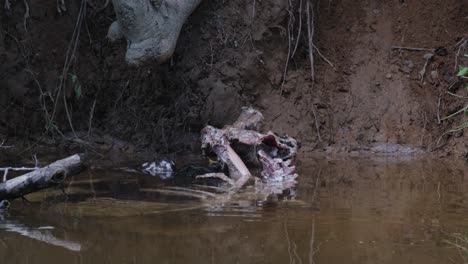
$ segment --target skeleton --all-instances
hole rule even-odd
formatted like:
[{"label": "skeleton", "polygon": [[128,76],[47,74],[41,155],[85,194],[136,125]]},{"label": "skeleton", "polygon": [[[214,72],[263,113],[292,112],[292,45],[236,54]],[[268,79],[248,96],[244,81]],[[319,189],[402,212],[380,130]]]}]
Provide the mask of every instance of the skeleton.
[{"label": "skeleton", "polygon": [[[234,142],[246,145],[253,146],[255,150],[262,167],[261,177],[263,181],[270,182],[294,182],[294,179],[298,176],[295,172],[295,167],[292,163],[297,152],[298,146],[296,140],[288,136],[279,136],[271,132],[264,134],[257,132],[263,119],[263,115],[259,111],[252,108],[243,108],[240,116],[236,122],[231,126],[227,126],[222,129],[218,129],[211,126],[206,126],[202,131],[201,141],[204,152],[211,151],[216,154],[220,162],[224,163],[229,168],[229,176],[234,188],[239,189],[250,179],[252,175],[246,165],[230,145]],[[215,177],[226,180],[226,177],[218,174],[211,174],[199,176],[204,178],[209,177]]]}]

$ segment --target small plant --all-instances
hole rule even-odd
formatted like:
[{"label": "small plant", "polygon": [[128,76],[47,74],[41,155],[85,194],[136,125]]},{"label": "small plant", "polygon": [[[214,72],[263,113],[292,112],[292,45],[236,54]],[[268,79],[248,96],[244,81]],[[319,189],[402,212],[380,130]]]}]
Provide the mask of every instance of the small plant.
[{"label": "small plant", "polygon": [[82,92],[81,85],[76,74],[72,73],[74,74],[71,74],[71,80],[73,87],[73,89],[75,93],[76,98],[79,99],[82,97]]},{"label": "small plant", "polygon": [[[442,138],[443,137],[448,134],[457,132],[465,129],[468,128],[468,122],[465,122],[460,125],[447,131],[442,134],[438,141],[439,143]],[[451,114],[440,120],[446,120],[454,117],[460,114],[462,114],[466,116],[468,116],[468,104],[466,104],[466,105],[454,113]],[[457,74],[457,77],[464,79],[468,79],[468,66],[463,65],[459,67],[459,70]],[[451,93],[450,92],[448,93],[459,98],[467,99],[468,97],[459,96]],[[468,91],[468,85],[464,87],[466,88],[464,89]],[[468,57],[468,54],[464,54],[464,57]]]},{"label": "small plant", "polygon": [[467,78],[468,78],[468,67],[466,66],[460,66],[459,71],[457,75],[458,77]]},{"label": "small plant", "polygon": [[[466,66],[460,66],[457,76],[458,77],[465,79],[468,79],[468,67]],[[465,90],[468,90],[468,84],[466,87],[465,85]],[[468,54],[465,54],[465,57],[468,57]]]}]

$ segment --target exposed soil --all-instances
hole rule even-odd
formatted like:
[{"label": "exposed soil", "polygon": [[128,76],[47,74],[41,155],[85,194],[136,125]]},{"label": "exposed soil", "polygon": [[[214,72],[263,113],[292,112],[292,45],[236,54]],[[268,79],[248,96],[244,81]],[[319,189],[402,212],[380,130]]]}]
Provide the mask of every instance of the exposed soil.
[{"label": "exposed soil", "polygon": [[[297,9],[288,14],[288,2],[277,0],[251,1],[204,1],[190,18],[183,29],[174,58],[166,64],[131,69],[124,62],[125,43],[111,44],[104,38],[114,17],[112,6],[101,9],[105,1],[89,1],[76,55],[67,74],[64,97],[55,98],[58,81],[61,77],[67,50],[79,12],[79,1],[67,1],[68,12],[57,14],[56,1],[29,0],[30,15],[25,30],[23,18],[25,7],[22,1],[14,2],[10,11],[1,11],[2,30],[0,36],[0,137],[4,138],[45,143],[73,135],[63,102],[66,98],[74,131],[83,139],[92,141],[104,135],[133,143],[139,148],[161,152],[195,147],[199,130],[207,123],[218,126],[231,123],[238,115],[241,105],[252,105],[259,108],[266,117],[265,124],[268,129],[287,133],[303,142],[304,149],[333,152],[369,150],[389,146],[393,149],[441,150],[460,156],[468,151],[468,134],[462,131],[446,136],[437,144],[438,139],[444,132],[462,122],[464,116],[438,123],[438,118],[457,111],[464,101],[448,96],[444,93],[455,80],[454,60],[457,52],[455,45],[468,34],[466,13],[468,3],[459,0],[391,1],[370,0],[364,1],[338,0],[317,2],[315,8],[315,29],[314,42],[323,55],[335,65],[336,71],[315,52],[315,80],[311,81],[305,21],[297,51],[289,62],[285,82],[283,76],[288,54],[288,23],[291,14],[295,14],[293,36],[297,35],[299,25]],[[422,82],[418,72],[424,67],[426,51],[391,50],[392,45],[423,48],[445,47],[449,53],[433,56]],[[453,93],[466,96],[463,86],[457,84],[451,88]],[[468,64],[467,58],[459,57],[458,64]],[[45,121],[54,113],[52,126]],[[433,70],[439,75],[434,79]]]}]

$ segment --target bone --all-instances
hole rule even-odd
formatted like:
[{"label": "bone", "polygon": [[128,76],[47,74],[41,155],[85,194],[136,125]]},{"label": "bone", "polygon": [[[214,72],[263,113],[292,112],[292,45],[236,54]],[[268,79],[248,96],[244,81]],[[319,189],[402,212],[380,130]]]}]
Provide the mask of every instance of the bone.
[{"label": "bone", "polygon": [[[231,143],[235,142],[247,145],[254,146],[256,150],[263,168],[260,176],[267,181],[277,182],[292,181],[298,176],[295,172],[295,168],[292,164],[298,148],[297,141],[289,136],[279,136],[272,132],[265,134],[255,131],[259,129],[264,116],[259,111],[249,107],[244,107],[237,121],[231,126],[227,126],[222,129],[218,129],[211,126],[206,126],[202,131],[202,148],[205,150],[210,148],[217,155],[218,159],[228,167],[229,171],[229,176],[235,181],[235,188],[241,188],[248,180],[252,175],[242,160],[230,145]],[[211,177],[215,176],[219,178],[226,179],[226,177],[218,175],[208,175],[207,177]]]}]

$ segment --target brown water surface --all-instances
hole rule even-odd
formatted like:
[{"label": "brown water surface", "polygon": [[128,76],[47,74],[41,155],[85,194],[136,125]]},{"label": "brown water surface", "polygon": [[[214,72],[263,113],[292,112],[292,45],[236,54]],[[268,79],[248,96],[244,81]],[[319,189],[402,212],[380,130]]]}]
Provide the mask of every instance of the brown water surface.
[{"label": "brown water surface", "polygon": [[340,160],[328,160],[321,158],[301,158],[299,183],[296,190],[278,199],[248,188],[241,194],[229,196],[196,195],[190,198],[159,192],[163,184],[148,176],[108,170],[92,170],[76,176],[67,183],[68,197],[63,196],[60,190],[50,190],[28,196],[29,205],[15,200],[9,213],[2,216],[0,223],[0,263],[228,263],[325,263],[329,264],[356,263],[462,263],[459,252],[445,243],[443,239],[451,239],[451,234],[468,232],[467,162],[440,160],[429,158],[411,158],[382,157],[378,158],[348,158]]}]

